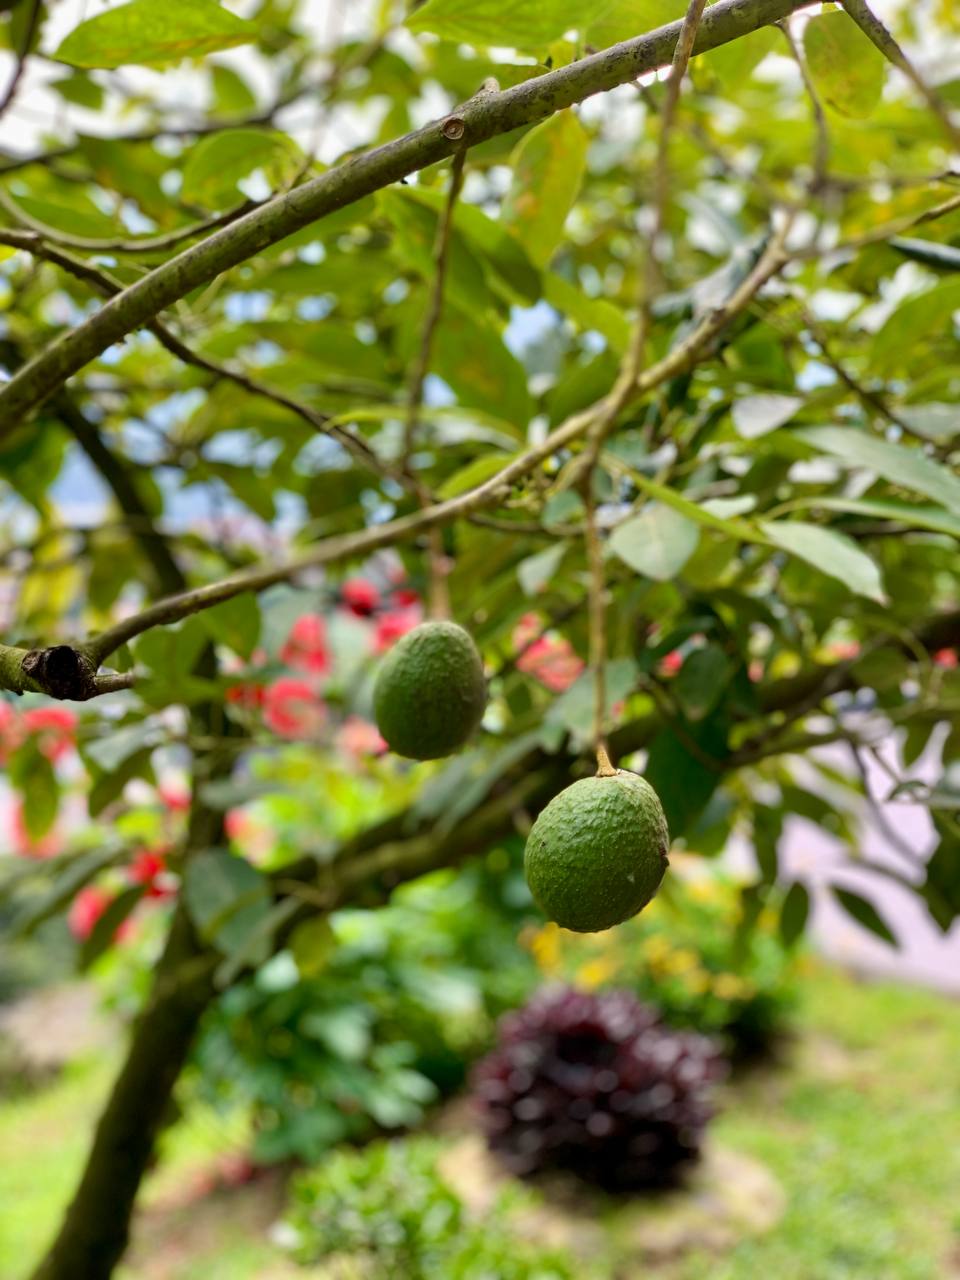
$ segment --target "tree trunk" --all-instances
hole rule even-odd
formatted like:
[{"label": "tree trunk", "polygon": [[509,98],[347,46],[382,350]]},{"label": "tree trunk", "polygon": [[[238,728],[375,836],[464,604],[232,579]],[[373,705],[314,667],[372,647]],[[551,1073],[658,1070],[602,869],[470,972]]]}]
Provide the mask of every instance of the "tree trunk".
[{"label": "tree trunk", "polygon": [[130,1217],[139,1186],[154,1151],[156,1138],[170,1106],[173,1089],[187,1057],[201,1017],[214,994],[211,959],[200,950],[184,912],[178,908],[147,1004],[136,1023],[128,1056],[99,1121],[87,1165],[55,1241],[34,1274],[34,1280],[107,1280],[128,1244]]}]

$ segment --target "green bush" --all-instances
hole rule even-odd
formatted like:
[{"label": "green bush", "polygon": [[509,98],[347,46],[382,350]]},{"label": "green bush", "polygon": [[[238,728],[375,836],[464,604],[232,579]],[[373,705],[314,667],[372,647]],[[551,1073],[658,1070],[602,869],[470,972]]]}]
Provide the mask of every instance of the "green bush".
[{"label": "green bush", "polygon": [[372,1143],[363,1150],[334,1153],[320,1168],[295,1178],[287,1223],[297,1260],[308,1265],[334,1258],[342,1263],[341,1274],[364,1280],[530,1280],[573,1280],[585,1271],[560,1252],[534,1250],[510,1230],[508,1214],[526,1204],[528,1195],[518,1187],[508,1186],[482,1220],[468,1217],[460,1200],[443,1181],[435,1166],[440,1147],[434,1139],[422,1138]]},{"label": "green bush", "polygon": [[194,1085],[208,1102],[252,1106],[257,1133],[254,1154],[265,1161],[293,1156],[310,1161],[340,1141],[361,1139],[380,1129],[408,1128],[420,1122],[429,1104],[461,1087],[469,1064],[491,1045],[496,1017],[524,1000],[540,979],[532,955],[517,939],[533,916],[520,873],[499,849],[460,872],[443,871],[397,892],[390,906],[380,910],[342,912],[333,916],[329,935],[313,939],[314,956],[301,956],[301,963],[318,968],[316,949],[328,952],[314,976],[304,978],[292,953],[282,953],[248,980],[224,994],[207,1021],[195,1059]]}]

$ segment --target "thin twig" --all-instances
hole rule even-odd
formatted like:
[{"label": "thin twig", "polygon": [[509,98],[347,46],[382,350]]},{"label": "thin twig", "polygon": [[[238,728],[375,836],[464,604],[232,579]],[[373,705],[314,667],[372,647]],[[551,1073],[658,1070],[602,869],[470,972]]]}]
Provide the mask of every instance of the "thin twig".
[{"label": "thin twig", "polygon": [[828,184],[828,170],[831,147],[826,115],[818,93],[809,73],[805,60],[797,44],[787,19],[777,24],[789,47],[792,56],[798,68],[806,94],[810,102],[816,135],[816,144],[814,156],[814,170],[810,188],[811,192],[815,194],[821,192]]},{"label": "thin twig", "polygon": [[597,776],[612,776],[615,772],[608,755],[606,739],[606,674],[607,652],[605,589],[602,542],[596,519],[596,505],[593,487],[594,469],[590,468],[581,486],[585,510],[585,538],[589,577],[589,660],[594,682],[593,743],[597,759]]},{"label": "thin twig", "polygon": [[[423,400],[424,386],[430,365],[435,335],[443,310],[444,291],[452,236],[453,214],[463,181],[466,152],[466,147],[455,154],[452,161],[450,182],[445,203],[438,221],[433,252],[434,276],[424,320],[419,350],[410,378],[400,469],[403,474],[412,476],[412,458]],[[449,618],[450,606],[442,532],[438,525],[429,530],[430,615],[435,618]],[[417,485],[421,509],[430,505],[430,494],[426,489]]]},{"label": "thin twig", "polygon": [[43,0],[32,0],[31,8],[26,24],[22,45],[17,54],[16,62],[11,79],[0,103],[0,117],[2,117],[13,102],[29,58],[43,8]]},{"label": "thin twig", "polygon": [[4,188],[0,185],[0,205],[23,227],[40,235],[47,241],[80,251],[96,253],[128,253],[133,254],[162,252],[173,248],[186,241],[228,225],[257,206],[258,202],[247,200],[225,212],[164,234],[132,237],[97,239],[73,235],[43,223],[23,210]]}]

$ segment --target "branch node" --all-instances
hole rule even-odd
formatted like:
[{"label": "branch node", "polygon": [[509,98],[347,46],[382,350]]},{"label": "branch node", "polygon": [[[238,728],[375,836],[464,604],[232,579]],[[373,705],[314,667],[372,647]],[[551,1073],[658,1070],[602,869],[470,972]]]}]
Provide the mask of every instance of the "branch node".
[{"label": "branch node", "polygon": [[441,132],[446,139],[454,141],[460,140],[464,137],[466,126],[465,120],[461,116],[451,115],[444,120],[441,124]]},{"label": "branch node", "polygon": [[48,648],[29,651],[22,660],[22,674],[42,692],[57,700],[86,701],[98,695],[101,691],[98,684],[96,665],[83,653],[66,644]]}]

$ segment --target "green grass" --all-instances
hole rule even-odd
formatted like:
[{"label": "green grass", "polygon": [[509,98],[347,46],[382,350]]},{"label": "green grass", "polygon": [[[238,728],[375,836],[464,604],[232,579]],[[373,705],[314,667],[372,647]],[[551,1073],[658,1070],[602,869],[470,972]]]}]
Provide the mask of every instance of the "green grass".
[{"label": "green grass", "polygon": [[766,1236],[741,1244],[722,1259],[689,1256],[675,1273],[680,1280],[742,1280],[763,1274],[781,1280],[847,1280],[850,1276],[878,1280],[941,1280],[960,1271],[960,1004],[914,988],[867,984],[825,973],[807,986],[803,1016],[804,1034],[782,1071],[753,1075],[739,1085],[733,1100],[715,1125],[716,1140],[760,1159],[777,1175],[787,1192],[788,1206],[779,1226]]},{"label": "green grass", "polygon": [[[692,1254],[650,1271],[661,1280],[849,1280],[941,1280],[960,1273],[960,1005],[919,989],[863,983],[820,969],[806,986],[799,1034],[780,1067],[752,1071],[732,1085],[724,1110],[715,1123],[714,1140],[767,1164],[785,1188],[788,1206],[778,1226],[766,1236],[744,1240],[725,1255]],[[264,1234],[267,1217],[252,1210],[264,1193],[255,1186],[170,1208],[198,1171],[217,1155],[242,1143],[243,1131],[201,1112],[170,1134],[160,1169],[149,1180],[145,1201],[152,1207],[136,1268],[123,1268],[121,1280],[258,1280],[291,1275]],[[93,1115],[108,1086],[114,1062],[101,1057],[72,1067],[54,1084],[33,1095],[0,1101],[0,1242],[0,1276],[26,1276],[51,1232],[80,1168]],[[166,1260],[152,1257],[154,1241]]]}]

